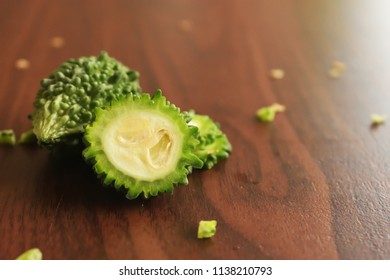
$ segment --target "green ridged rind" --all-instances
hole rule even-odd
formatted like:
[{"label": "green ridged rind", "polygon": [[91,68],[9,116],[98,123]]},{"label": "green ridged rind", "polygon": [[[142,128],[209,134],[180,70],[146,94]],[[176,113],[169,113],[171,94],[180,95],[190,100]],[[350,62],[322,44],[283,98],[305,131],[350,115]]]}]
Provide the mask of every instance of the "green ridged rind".
[{"label": "green ridged rind", "polygon": [[[197,138],[198,129],[195,127],[188,127],[186,118],[175,105],[169,103],[159,90],[152,96],[145,93],[126,97],[113,102],[110,108],[96,110],[96,119],[91,125],[86,128],[86,132],[84,138],[87,148],[83,151],[83,155],[86,160],[92,164],[94,169],[105,185],[110,185],[125,192],[128,199],[134,199],[142,195],[146,198],[157,195],[164,192],[172,193],[174,186],[180,184],[184,185],[188,184],[188,175],[191,171],[192,167],[201,168],[203,163],[193,152],[194,148],[199,144]],[[176,168],[163,178],[152,181],[139,180],[127,175],[115,168],[106,155],[102,143],[101,133],[108,124],[123,113],[133,109],[155,111],[167,117],[177,126],[183,137],[183,142],[181,155],[176,165]]]},{"label": "green ridged rind", "polygon": [[189,125],[197,126],[198,130],[198,136],[199,144],[195,147],[194,154],[200,158],[203,162],[203,167],[209,169],[216,165],[219,161],[223,159],[228,158],[232,150],[232,146],[227,137],[220,128],[220,125],[208,116],[206,115],[201,115],[197,114],[193,111],[189,111],[188,114],[191,118]]},{"label": "green ridged rind", "polygon": [[138,72],[130,69],[115,59],[111,57],[105,52],[101,52],[99,56],[83,57],[76,59],[70,59],[59,66],[48,78],[41,81],[41,88],[39,89],[34,102],[35,111],[30,115],[33,126],[33,131],[37,138],[40,144],[52,145],[61,142],[67,144],[73,143],[76,135],[84,132],[86,126],[94,120],[94,110],[98,107],[104,107],[108,105],[113,101],[125,96],[133,94],[140,93],[141,89],[138,80],[139,76]]}]

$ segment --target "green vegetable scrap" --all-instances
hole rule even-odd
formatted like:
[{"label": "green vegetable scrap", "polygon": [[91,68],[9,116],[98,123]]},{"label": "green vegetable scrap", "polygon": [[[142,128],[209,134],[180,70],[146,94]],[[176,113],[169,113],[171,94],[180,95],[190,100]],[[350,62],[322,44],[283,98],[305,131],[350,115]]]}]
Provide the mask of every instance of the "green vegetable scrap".
[{"label": "green vegetable scrap", "polygon": [[176,107],[168,102],[159,90],[152,97],[148,94],[140,94],[127,97],[112,103],[110,108],[96,110],[96,120],[86,130],[85,139],[87,146],[83,153],[84,157],[93,164],[94,169],[106,185],[114,185],[116,189],[121,189],[125,190],[127,198],[132,199],[138,197],[141,193],[146,198],[157,195],[162,192],[172,192],[175,184],[188,184],[187,176],[190,172],[192,167],[201,168],[203,164],[193,151],[198,142],[196,138],[197,128],[192,126],[188,126],[185,115]]},{"label": "green vegetable scrap", "polygon": [[42,260],[43,256],[42,252],[37,248],[33,248],[26,251],[16,258],[16,260]]},{"label": "green vegetable scrap", "polygon": [[257,110],[256,115],[259,121],[266,122],[271,122],[274,120],[277,113],[285,111],[285,106],[281,105],[277,103],[275,103],[271,105],[266,107],[263,107]]},{"label": "green vegetable scrap", "polygon": [[372,114],[371,115],[371,120],[373,125],[378,125],[382,124],[386,121],[387,117],[386,115]]},{"label": "green vegetable scrap", "polygon": [[124,96],[130,95],[141,92],[138,80],[139,75],[137,72],[130,69],[104,52],[97,57],[83,57],[76,59],[70,59],[58,67],[48,78],[41,81],[41,87],[38,92],[34,103],[35,111],[30,115],[33,126],[33,131],[37,138],[40,144],[50,146],[58,143],[73,144],[79,139],[81,134],[85,132],[85,127],[95,119],[94,109],[98,107],[108,107],[112,101]]},{"label": "green vegetable scrap", "polygon": [[216,232],[217,221],[215,220],[211,220],[207,221],[201,220],[199,223],[197,237],[198,239],[209,238],[214,236]]},{"label": "green vegetable scrap", "polygon": [[17,144],[16,143],[16,139],[14,131],[10,129],[6,130],[0,130],[0,144],[13,145]]},{"label": "green vegetable scrap", "polygon": [[209,116],[196,114],[194,111],[190,111],[189,114],[192,118],[188,125],[196,126],[199,130],[199,136],[198,134],[199,143],[196,147],[194,152],[203,162],[205,167],[209,169],[215,165],[219,160],[227,158],[232,150],[232,147],[226,135],[220,130],[220,125],[212,120]]}]

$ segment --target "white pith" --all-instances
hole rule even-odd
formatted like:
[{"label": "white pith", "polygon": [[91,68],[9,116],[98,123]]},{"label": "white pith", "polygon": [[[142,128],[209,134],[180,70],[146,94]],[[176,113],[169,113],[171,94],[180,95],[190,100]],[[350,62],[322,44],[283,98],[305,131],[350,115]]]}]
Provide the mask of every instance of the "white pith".
[{"label": "white pith", "polygon": [[109,161],[119,170],[123,173],[139,180],[154,181],[166,176],[175,169],[180,156],[183,142],[182,135],[180,131],[170,118],[157,112],[141,110],[143,111],[134,110],[119,116],[104,129],[101,136],[103,149]]}]

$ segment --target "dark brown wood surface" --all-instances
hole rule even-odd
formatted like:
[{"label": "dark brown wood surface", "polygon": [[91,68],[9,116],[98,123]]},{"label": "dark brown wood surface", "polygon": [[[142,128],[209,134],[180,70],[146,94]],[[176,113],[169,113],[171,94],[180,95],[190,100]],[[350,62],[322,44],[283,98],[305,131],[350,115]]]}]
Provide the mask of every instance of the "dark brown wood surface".
[{"label": "dark brown wood surface", "polygon": [[[40,247],[46,259],[390,259],[390,123],[372,128],[370,113],[390,114],[390,5],[388,1],[291,0],[127,0],[97,1],[1,0],[0,5],[0,129],[13,128],[18,136],[32,126],[26,116],[33,110],[32,104],[41,80],[68,58],[96,55],[102,50],[140,72],[142,89],[149,93],[160,87],[169,100],[184,110],[193,109],[218,121],[232,143],[234,153],[211,170],[197,171],[190,175],[189,186],[176,186],[173,195],[165,194],[148,200],[138,199],[131,202],[112,190],[104,188],[80,158],[57,160],[44,149],[18,145],[14,147],[0,146],[0,259],[13,259],[30,247]],[[270,123],[259,123],[255,117],[256,109],[274,102],[284,104],[287,110]],[[218,220],[217,234],[211,239],[199,241],[196,236],[198,222],[203,219]],[[328,70],[335,59],[344,62],[347,70],[339,79],[329,78]],[[274,68],[285,69],[285,78],[280,80],[271,79],[268,72]],[[14,64],[22,57],[30,62],[28,69],[18,69]],[[63,46],[53,47],[50,42],[56,35],[64,39]]]}]

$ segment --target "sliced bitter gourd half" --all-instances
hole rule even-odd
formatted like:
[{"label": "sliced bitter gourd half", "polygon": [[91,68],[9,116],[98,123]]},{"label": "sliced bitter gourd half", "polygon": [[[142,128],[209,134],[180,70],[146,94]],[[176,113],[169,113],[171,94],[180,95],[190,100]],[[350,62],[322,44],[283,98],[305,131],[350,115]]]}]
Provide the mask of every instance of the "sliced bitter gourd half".
[{"label": "sliced bitter gourd half", "polygon": [[210,169],[220,160],[229,157],[232,150],[232,147],[227,137],[220,128],[220,125],[208,116],[206,115],[201,115],[197,114],[193,111],[189,111],[188,113],[191,118],[191,120],[188,125],[198,127],[199,130],[198,137],[199,142],[194,151],[195,155],[199,157],[204,163],[203,167]]},{"label": "sliced bitter gourd half", "polygon": [[108,109],[97,108],[96,113],[96,119],[87,129],[84,137],[87,147],[83,153],[86,160],[91,161],[97,174],[103,179],[104,184],[113,186],[117,189],[125,189],[127,198],[132,199],[138,197],[141,193],[146,198],[157,195],[162,192],[172,192],[174,184],[188,184],[187,176],[191,170],[191,166],[201,169],[203,162],[192,152],[197,144],[197,128],[186,125],[188,118],[176,107],[168,102],[159,89],[153,96],[146,94],[141,94],[129,96],[114,102]]}]

